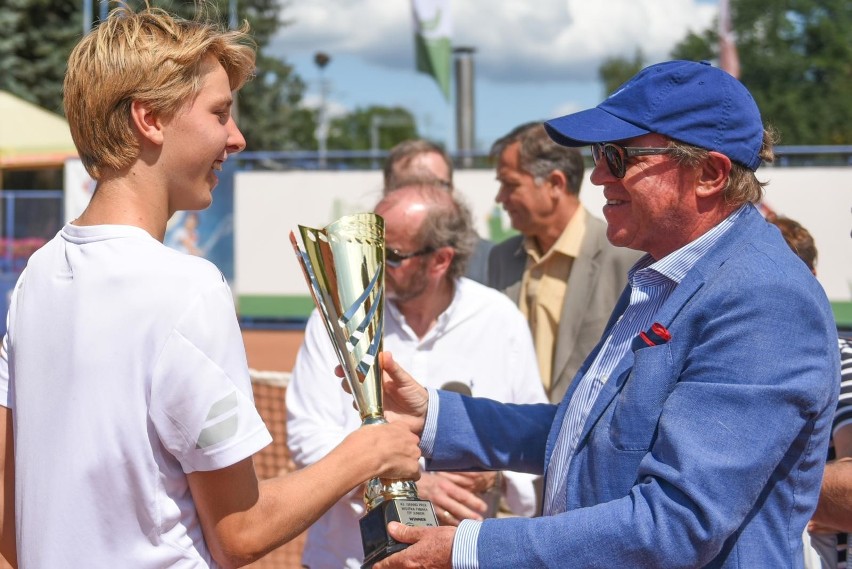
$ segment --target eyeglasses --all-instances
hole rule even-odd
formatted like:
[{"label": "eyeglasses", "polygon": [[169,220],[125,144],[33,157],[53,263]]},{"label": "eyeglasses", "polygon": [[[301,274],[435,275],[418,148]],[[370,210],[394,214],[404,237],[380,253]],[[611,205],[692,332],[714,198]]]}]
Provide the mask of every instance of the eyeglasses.
[{"label": "eyeglasses", "polygon": [[433,247],[424,247],[424,248],[414,252],[406,254],[400,253],[398,249],[386,250],[386,262],[389,267],[397,268],[407,259],[408,259],[433,253],[436,249]]},{"label": "eyeglasses", "polygon": [[591,146],[593,159],[596,165],[602,157],[606,159],[607,166],[614,177],[621,179],[625,176],[627,164],[627,159],[638,156],[666,154],[674,150],[670,147],[661,148],[649,147],[626,147],[618,145],[614,143],[598,143]]}]

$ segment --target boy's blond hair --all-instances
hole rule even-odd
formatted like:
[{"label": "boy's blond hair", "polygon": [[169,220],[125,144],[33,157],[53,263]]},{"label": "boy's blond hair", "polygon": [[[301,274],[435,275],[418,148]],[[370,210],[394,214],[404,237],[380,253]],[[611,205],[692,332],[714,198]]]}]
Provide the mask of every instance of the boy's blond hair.
[{"label": "boy's blond hair", "polygon": [[198,93],[205,60],[214,56],[227,72],[232,90],[236,91],[253,75],[255,66],[255,44],[248,35],[248,24],[237,30],[226,30],[214,23],[177,18],[160,9],[148,7],[137,13],[124,5],[112,11],[107,19],[79,42],[70,55],[64,83],[64,106],[72,136],[86,170],[96,180],[107,170],[117,171],[129,166],[139,155],[139,145],[130,117],[131,102],[138,101],[148,104],[163,117],[171,117]]}]

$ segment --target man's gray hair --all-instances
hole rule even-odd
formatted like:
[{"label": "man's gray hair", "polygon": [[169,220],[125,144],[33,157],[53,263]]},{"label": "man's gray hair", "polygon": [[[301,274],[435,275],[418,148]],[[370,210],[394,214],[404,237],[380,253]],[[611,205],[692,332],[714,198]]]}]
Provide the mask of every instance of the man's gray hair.
[{"label": "man's gray hair", "polygon": [[451,247],[454,251],[454,255],[446,276],[454,280],[464,275],[469,261],[477,244],[478,237],[474,229],[472,216],[469,208],[457,193],[452,193],[432,184],[408,185],[388,194],[379,203],[396,202],[409,191],[418,196],[427,209],[421,226],[417,235],[417,239],[421,248],[437,249],[443,247]]},{"label": "man's gray hair", "polygon": [[[383,192],[387,193],[405,186],[427,183],[444,186],[445,190],[453,190],[453,163],[451,158],[444,148],[433,142],[423,139],[412,139],[400,142],[391,149],[384,163],[383,173],[384,185]],[[409,165],[419,155],[436,153],[442,158],[446,165],[449,176],[448,180],[439,179],[430,172],[410,171]]]},{"label": "man's gray hair", "polygon": [[576,195],[580,191],[585,167],[583,158],[578,149],[562,146],[556,143],[550,138],[541,122],[528,122],[517,127],[493,143],[490,153],[491,158],[496,161],[509,145],[519,142],[519,166],[537,179],[537,183],[546,179],[549,174],[555,170],[563,173],[568,183],[568,192]]}]

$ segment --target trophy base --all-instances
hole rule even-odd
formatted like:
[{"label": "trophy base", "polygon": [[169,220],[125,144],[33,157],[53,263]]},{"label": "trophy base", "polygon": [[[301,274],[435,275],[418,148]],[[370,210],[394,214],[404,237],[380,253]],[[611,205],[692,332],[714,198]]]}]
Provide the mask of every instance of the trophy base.
[{"label": "trophy base", "polygon": [[392,520],[411,526],[417,526],[438,527],[438,523],[431,502],[417,499],[391,499],[380,504],[363,516],[360,521],[360,526],[365,557],[362,569],[369,569],[377,562],[393,554],[406,548],[408,544],[400,543],[393,539],[387,532],[387,526]]}]

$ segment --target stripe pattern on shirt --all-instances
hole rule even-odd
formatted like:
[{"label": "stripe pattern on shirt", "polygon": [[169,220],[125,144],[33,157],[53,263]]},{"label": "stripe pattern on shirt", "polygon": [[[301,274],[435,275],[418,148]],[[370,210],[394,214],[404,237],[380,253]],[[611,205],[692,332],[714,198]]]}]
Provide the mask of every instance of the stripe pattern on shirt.
[{"label": "stripe pattern on shirt", "polygon": [[740,208],[719,224],[697,239],[656,262],[648,255],[639,260],[629,272],[628,281],[631,291],[629,304],[614,326],[588,370],[579,380],[579,384],[568,405],[557,439],[551,459],[547,466],[543,515],[553,515],[567,511],[567,481],[572,455],[576,449],[586,421],[601,390],[623,358],[632,358],[631,341],[642,331],[650,328],[659,309],[692,267],[714,246],[722,235],[732,226],[744,209]]}]

